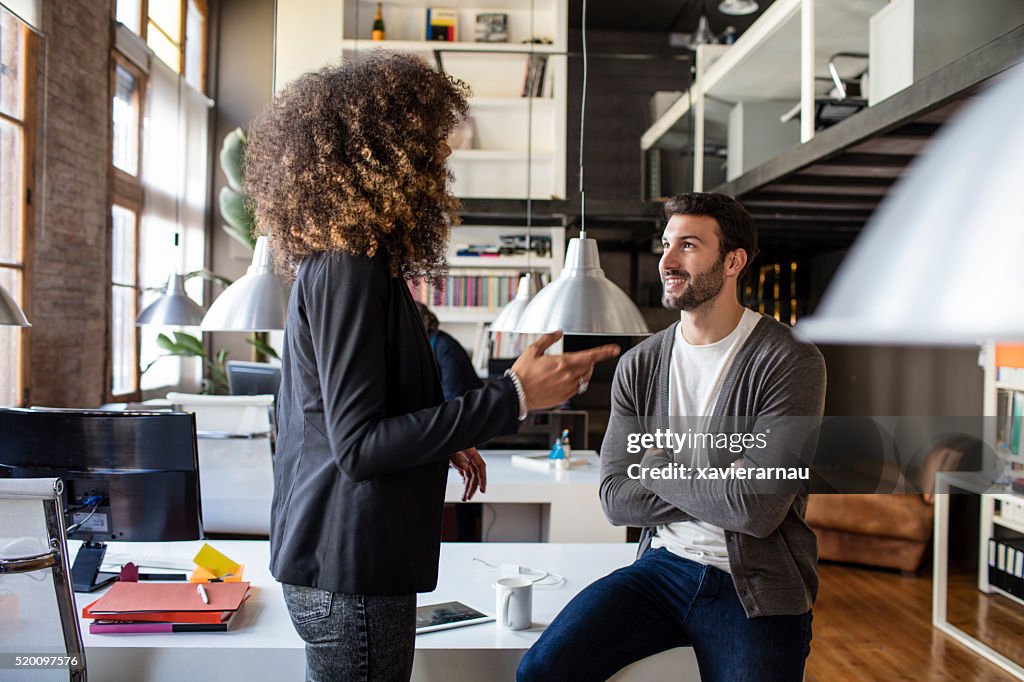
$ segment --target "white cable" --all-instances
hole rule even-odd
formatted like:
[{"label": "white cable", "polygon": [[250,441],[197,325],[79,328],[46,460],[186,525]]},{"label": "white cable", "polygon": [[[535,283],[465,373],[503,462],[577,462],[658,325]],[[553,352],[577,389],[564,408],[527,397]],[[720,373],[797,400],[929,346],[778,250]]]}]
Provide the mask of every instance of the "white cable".
[{"label": "white cable", "polygon": [[[518,565],[508,564],[507,567],[515,569],[515,575],[527,578],[535,585],[539,587],[552,587],[559,586],[565,582],[565,578],[560,575],[540,569],[535,569]],[[504,567],[500,567],[477,557],[473,557],[473,561],[480,563],[496,571],[502,571]]]}]

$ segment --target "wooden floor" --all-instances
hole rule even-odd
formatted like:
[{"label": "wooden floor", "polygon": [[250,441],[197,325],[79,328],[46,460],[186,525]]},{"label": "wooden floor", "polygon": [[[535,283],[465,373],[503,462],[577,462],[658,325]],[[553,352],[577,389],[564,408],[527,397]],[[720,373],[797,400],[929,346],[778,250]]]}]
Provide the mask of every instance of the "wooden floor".
[{"label": "wooden floor", "polygon": [[[806,670],[806,680],[813,682],[836,682],[848,680],[959,680],[999,681],[1016,679],[1000,668],[981,658],[931,626],[931,579],[926,568],[921,577],[909,578],[893,572],[823,563],[819,566],[820,589],[814,608],[812,647]],[[1024,607],[978,592],[972,575],[951,576],[950,620],[960,627],[977,632],[977,623],[984,623],[985,636],[993,638],[991,644],[1005,652],[1010,648],[1024,654]],[[1016,659],[1024,663],[1024,655]]]}]

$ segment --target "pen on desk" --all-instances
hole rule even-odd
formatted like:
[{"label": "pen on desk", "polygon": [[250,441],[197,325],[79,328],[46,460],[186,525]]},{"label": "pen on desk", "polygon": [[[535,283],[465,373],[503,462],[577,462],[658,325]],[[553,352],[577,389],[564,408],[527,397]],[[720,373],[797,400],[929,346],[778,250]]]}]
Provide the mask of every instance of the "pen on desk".
[{"label": "pen on desk", "polygon": [[200,597],[205,604],[209,604],[209,599],[205,589],[202,584],[197,584],[197,591]]}]

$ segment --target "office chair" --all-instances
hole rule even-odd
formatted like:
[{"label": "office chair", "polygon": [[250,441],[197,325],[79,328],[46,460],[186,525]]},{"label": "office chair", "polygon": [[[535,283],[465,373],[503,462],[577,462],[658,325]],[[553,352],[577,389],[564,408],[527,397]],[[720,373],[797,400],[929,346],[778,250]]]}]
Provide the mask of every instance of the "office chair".
[{"label": "office chair", "polygon": [[201,395],[170,392],[166,397],[178,410],[195,413],[204,529],[207,533],[250,536],[269,536],[270,506],[273,489],[273,452],[274,446],[273,395],[242,396]]},{"label": "office chair", "polygon": [[62,501],[63,482],[56,478],[43,479],[0,479],[0,653],[14,665],[14,656],[43,657],[65,657],[70,660],[66,668],[45,670],[32,669],[33,680],[69,679],[73,682],[86,682],[86,672],[84,647],[71,586]]}]

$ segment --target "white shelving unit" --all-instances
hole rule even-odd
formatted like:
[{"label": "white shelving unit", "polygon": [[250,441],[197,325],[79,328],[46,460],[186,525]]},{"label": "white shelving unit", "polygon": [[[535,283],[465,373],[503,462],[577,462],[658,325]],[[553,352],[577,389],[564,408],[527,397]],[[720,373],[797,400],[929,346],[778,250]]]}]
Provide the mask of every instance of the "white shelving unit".
[{"label": "white shelving unit", "polygon": [[690,89],[645,132],[641,140],[641,150],[653,149],[671,131],[693,126],[693,191],[704,190],[704,145],[717,137],[717,131],[726,123],[732,106],[743,101],[790,101],[800,103],[801,127],[800,141],[805,142],[813,138],[815,97],[823,88],[815,84],[815,76],[827,76],[829,58],[837,52],[868,52],[868,24],[870,17],[886,5],[886,0],[775,0],[732,46],[706,45],[697,49],[697,72]]},{"label": "white shelving unit", "polygon": [[[493,273],[532,272],[542,274],[550,281],[560,274],[564,263],[565,245],[565,229],[561,227],[533,227],[530,231],[531,237],[542,237],[550,239],[550,253],[544,257],[520,255],[498,256],[459,256],[456,251],[468,245],[498,245],[501,236],[511,235],[524,236],[528,233],[525,226],[474,226],[454,227],[449,247],[448,262],[453,273],[480,273],[481,277]],[[441,323],[442,329],[452,335],[469,351],[474,351],[485,326],[495,318],[502,306],[442,306],[430,305]]]},{"label": "white shelving unit", "polygon": [[1018,679],[1024,680],[1024,666],[1008,657],[949,622],[947,601],[949,544],[949,496],[951,487],[979,495],[981,515],[980,514],[978,585],[979,590],[987,594],[998,594],[1024,606],[1024,601],[988,583],[988,539],[994,535],[994,524],[1019,532],[1024,532],[1024,524],[1009,521],[994,513],[995,503],[1001,500],[1020,500],[1021,496],[1014,494],[1008,486],[993,485],[983,475],[973,472],[939,472],[936,477],[935,496],[932,618],[933,626],[984,658],[998,665]]},{"label": "white shelving unit", "polygon": [[[430,5],[419,0],[391,0],[382,7],[388,40],[377,42],[369,40],[377,2],[354,0],[290,0],[277,4],[275,83],[276,89],[302,73],[366,50],[382,49],[416,53],[434,63],[440,60],[446,72],[468,84],[473,92],[470,105],[474,136],[472,149],[456,149],[448,163],[455,177],[454,193],[461,198],[560,199],[566,196],[565,162],[567,79],[567,0],[453,0],[440,6],[458,10],[457,42],[424,41],[426,9]],[[477,13],[496,12],[507,14],[509,38],[506,43],[474,42]],[[522,95],[530,52],[547,56],[541,96],[529,98]],[[530,38],[545,40],[551,44],[527,44]],[[531,178],[527,187],[527,164]]]}]

